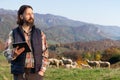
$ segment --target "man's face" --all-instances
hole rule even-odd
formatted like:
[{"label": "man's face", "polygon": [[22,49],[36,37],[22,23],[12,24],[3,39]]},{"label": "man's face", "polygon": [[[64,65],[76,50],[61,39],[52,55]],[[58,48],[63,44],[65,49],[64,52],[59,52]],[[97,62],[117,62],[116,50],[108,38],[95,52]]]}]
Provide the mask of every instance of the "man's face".
[{"label": "man's face", "polygon": [[33,10],[31,8],[27,8],[23,14],[23,18],[24,24],[31,26],[34,24],[34,17]]}]

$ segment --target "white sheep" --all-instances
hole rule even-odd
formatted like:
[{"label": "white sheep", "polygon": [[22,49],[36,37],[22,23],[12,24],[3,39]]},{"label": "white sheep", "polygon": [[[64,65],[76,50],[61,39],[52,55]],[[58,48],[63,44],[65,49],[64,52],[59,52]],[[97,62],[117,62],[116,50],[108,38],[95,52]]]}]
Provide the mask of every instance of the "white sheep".
[{"label": "white sheep", "polygon": [[52,58],[48,59],[49,61],[49,67],[54,66],[59,67],[59,60],[55,59],[56,58]]},{"label": "white sheep", "polygon": [[87,60],[87,63],[92,67],[100,67],[100,65],[98,61],[91,61]]},{"label": "white sheep", "polygon": [[49,60],[49,67],[53,66],[58,67],[65,65],[64,64],[62,60],[59,60],[55,58],[51,58],[47,60]]},{"label": "white sheep", "polygon": [[66,59],[63,57],[62,56],[62,60],[65,66],[67,64],[72,64],[72,60],[70,59]]},{"label": "white sheep", "polygon": [[110,63],[106,61],[99,61],[100,67],[106,67],[110,68]]}]

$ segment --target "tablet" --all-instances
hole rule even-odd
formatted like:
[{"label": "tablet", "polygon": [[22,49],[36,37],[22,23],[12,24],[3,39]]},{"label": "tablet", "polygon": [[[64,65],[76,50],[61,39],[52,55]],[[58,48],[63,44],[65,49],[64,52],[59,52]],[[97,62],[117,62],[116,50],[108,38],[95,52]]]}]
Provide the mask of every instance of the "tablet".
[{"label": "tablet", "polygon": [[25,52],[31,52],[31,50],[26,42],[20,42],[16,43],[13,43],[13,48],[16,48],[18,45],[20,49],[21,48],[24,47],[25,49],[24,53]]}]

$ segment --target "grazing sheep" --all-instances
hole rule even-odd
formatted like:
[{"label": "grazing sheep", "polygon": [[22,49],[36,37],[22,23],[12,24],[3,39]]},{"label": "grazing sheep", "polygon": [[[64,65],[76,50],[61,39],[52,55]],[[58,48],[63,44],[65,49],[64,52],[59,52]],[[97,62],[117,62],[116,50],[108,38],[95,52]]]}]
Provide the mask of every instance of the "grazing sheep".
[{"label": "grazing sheep", "polygon": [[49,61],[49,67],[53,66],[58,67],[65,65],[64,64],[62,60],[60,60],[53,58],[48,59]]},{"label": "grazing sheep", "polygon": [[87,63],[92,67],[100,67],[100,65],[98,61],[91,61],[87,60]]},{"label": "grazing sheep", "polygon": [[49,67],[54,66],[59,67],[59,60],[55,59],[56,58],[47,59],[49,60]]},{"label": "grazing sheep", "polygon": [[62,60],[59,60],[59,66],[64,66],[64,64]]},{"label": "grazing sheep", "polygon": [[72,64],[72,60],[70,59],[66,59],[63,57],[62,56],[62,60],[65,66],[67,64]]},{"label": "grazing sheep", "polygon": [[100,67],[106,67],[110,68],[110,63],[106,61],[99,61]]}]

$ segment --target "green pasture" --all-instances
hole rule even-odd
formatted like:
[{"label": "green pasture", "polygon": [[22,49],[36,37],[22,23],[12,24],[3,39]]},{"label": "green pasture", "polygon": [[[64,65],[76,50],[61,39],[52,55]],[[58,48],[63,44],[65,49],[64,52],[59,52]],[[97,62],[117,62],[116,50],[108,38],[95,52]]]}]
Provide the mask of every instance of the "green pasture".
[{"label": "green pasture", "polygon": [[[120,68],[114,69],[107,69],[103,68],[93,69],[73,69],[57,68],[47,68],[47,72],[46,70],[44,80],[120,80]],[[10,73],[10,64],[8,64],[8,63],[3,55],[0,54],[0,80],[13,80],[12,77],[12,75]]]}]

